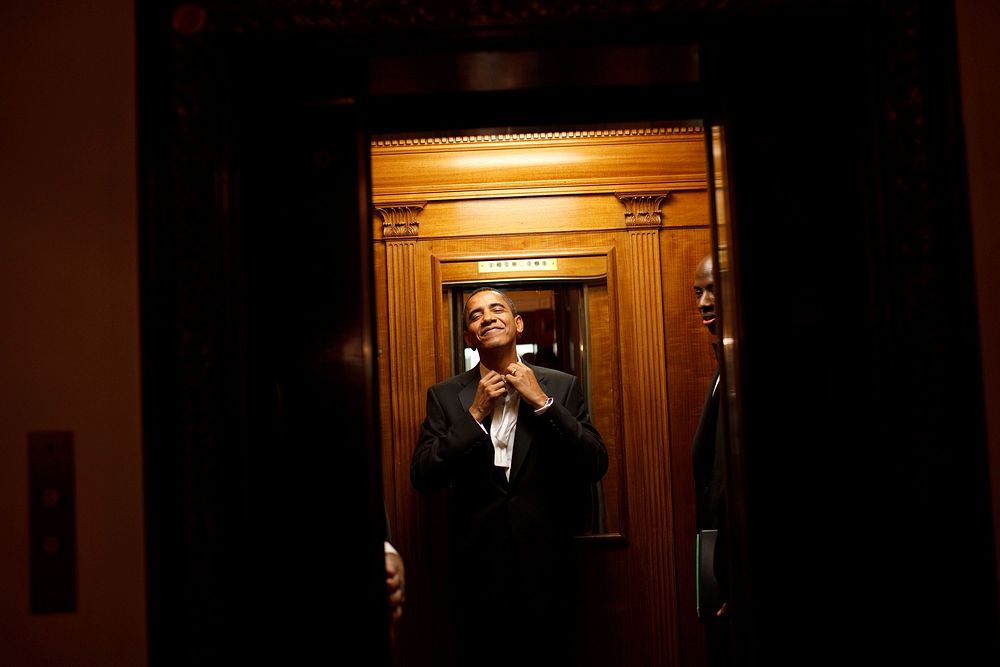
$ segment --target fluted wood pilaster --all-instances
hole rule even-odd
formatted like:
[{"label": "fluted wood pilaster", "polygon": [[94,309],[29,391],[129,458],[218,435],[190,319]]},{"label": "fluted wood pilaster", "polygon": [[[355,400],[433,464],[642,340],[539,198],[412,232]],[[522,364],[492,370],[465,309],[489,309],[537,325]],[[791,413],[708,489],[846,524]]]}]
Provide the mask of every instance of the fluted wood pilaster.
[{"label": "fluted wood pilaster", "polygon": [[[417,433],[412,424],[419,424],[422,418],[422,407],[419,393],[417,308],[413,308],[413,296],[417,289],[414,262],[416,238],[386,242],[388,282],[388,302],[389,362],[389,392],[392,415],[392,459],[398,488],[405,488],[408,484],[408,465],[416,443]],[[403,532],[413,525],[411,521],[400,522]],[[401,535],[402,540],[407,540],[409,536]]]},{"label": "fluted wood pilaster", "polygon": [[[650,638],[663,637],[662,641],[649,641],[651,664],[678,665],[676,628],[675,569],[670,513],[664,514],[664,508],[672,508],[670,478],[666,363],[665,359],[662,290],[658,231],[652,224],[653,218],[659,220],[659,210],[634,208],[633,219],[642,219],[643,224],[634,224],[628,233],[629,293],[631,324],[626,333],[633,344],[626,344],[623,357],[631,380],[625,388],[626,430],[630,505],[641,505],[629,514],[638,520],[631,528],[647,574],[647,589],[636,594],[650,596],[641,617],[633,619],[635,624],[649,623]],[[643,395],[629,395],[636,388],[645,388]]]}]

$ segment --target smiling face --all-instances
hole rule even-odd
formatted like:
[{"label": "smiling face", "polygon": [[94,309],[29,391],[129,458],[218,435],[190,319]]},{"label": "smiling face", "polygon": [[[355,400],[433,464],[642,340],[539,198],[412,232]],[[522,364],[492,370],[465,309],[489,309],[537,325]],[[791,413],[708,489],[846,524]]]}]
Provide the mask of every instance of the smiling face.
[{"label": "smiling face", "polygon": [[492,290],[484,290],[473,294],[466,303],[464,314],[465,330],[464,334],[467,346],[481,353],[486,350],[515,349],[517,337],[523,330],[523,319],[514,313],[512,305],[504,295]]},{"label": "smiling face", "polygon": [[715,308],[714,282],[712,256],[707,256],[702,259],[697,268],[693,285],[698,309],[701,315],[702,321],[714,339],[717,335],[717,320]]}]

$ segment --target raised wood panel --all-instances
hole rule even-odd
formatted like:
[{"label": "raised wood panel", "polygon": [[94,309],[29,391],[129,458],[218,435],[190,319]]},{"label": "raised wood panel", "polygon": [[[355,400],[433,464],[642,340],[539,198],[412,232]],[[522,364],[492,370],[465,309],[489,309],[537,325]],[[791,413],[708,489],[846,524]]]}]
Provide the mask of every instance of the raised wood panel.
[{"label": "raised wood panel", "polygon": [[662,218],[661,228],[672,228],[696,226],[701,227],[708,225],[710,213],[707,190],[693,190],[691,191],[672,191],[661,208]]},{"label": "raised wood panel", "polygon": [[445,282],[442,276],[441,263],[431,254],[431,263],[432,267],[430,289],[436,290],[439,299],[438,306],[434,313],[436,338],[435,343],[435,379],[447,377],[455,373],[452,362],[452,340],[450,323],[452,322],[451,302],[448,293],[436,287]]},{"label": "raised wood panel", "polygon": [[[486,199],[439,201],[429,203],[420,216],[421,239],[449,238],[485,234],[517,234],[570,233],[619,229],[624,226],[623,209],[620,202],[611,194],[572,196],[543,196],[512,199]],[[375,228],[376,239],[382,234],[381,224]]]},{"label": "raised wood panel", "polygon": [[[596,256],[566,256],[564,251],[559,253],[550,253],[508,252],[486,256],[479,254],[479,259],[444,261],[440,263],[441,282],[445,283],[526,280],[582,279],[607,276],[607,257],[603,254]],[[555,269],[497,270],[482,271],[479,265],[480,261],[492,262],[496,260],[553,260]]]},{"label": "raised wood panel", "polygon": [[[483,199],[430,202],[419,214],[419,235],[422,240],[491,234],[540,234],[619,230],[625,227],[624,207],[614,194],[527,197],[516,199]],[[660,207],[663,228],[706,225],[709,212],[707,190],[671,191]],[[373,239],[383,238],[383,220],[375,219],[373,226]],[[414,203],[419,195],[412,194]]]},{"label": "raised wood panel", "polygon": [[463,137],[416,143],[375,141],[372,145],[372,191],[375,204],[409,197],[416,193],[428,201],[456,199],[506,198],[547,194],[588,194],[626,189],[651,190],[704,189],[706,171],[703,133],[697,128],[661,128],[644,133],[623,131],[587,133],[554,133],[530,135],[495,135],[491,137]]},{"label": "raised wood panel", "polygon": [[431,257],[438,263],[453,261],[466,261],[481,257],[488,259],[492,257],[530,257],[606,255],[612,248],[620,247],[623,231],[582,231],[575,234],[548,234],[544,233],[508,235],[490,233],[466,237],[419,239],[418,246],[422,255],[426,256],[428,262],[427,273],[428,281],[431,274]]},{"label": "raised wood panel", "polygon": [[605,498],[606,525],[619,534],[627,536],[627,502],[622,443],[618,441],[623,430],[621,410],[621,376],[620,369],[617,319],[610,294],[616,279],[613,271],[606,284],[588,287],[586,293],[589,349],[587,353],[593,361],[589,366],[590,377],[587,387],[594,425],[602,435],[607,447],[609,459],[608,471],[601,483]]}]

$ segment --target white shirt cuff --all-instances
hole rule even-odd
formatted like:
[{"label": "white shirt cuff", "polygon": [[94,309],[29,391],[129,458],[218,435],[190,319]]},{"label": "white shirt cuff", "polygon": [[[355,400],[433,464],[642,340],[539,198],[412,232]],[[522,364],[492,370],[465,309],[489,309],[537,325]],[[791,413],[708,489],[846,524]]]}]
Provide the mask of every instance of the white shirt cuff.
[{"label": "white shirt cuff", "polygon": [[554,401],[553,397],[549,396],[544,405],[534,411],[534,415],[542,415],[550,408]]}]

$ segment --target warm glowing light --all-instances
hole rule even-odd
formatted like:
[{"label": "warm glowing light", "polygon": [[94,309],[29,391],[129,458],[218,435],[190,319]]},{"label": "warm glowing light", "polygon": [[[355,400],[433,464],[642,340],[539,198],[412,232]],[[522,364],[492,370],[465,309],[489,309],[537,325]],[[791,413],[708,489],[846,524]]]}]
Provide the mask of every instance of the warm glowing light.
[{"label": "warm glowing light", "polygon": [[462,155],[456,155],[450,158],[451,164],[458,169],[502,169],[520,167],[535,167],[571,164],[581,162],[582,158],[578,152],[563,149],[547,151],[542,150],[496,151],[479,151],[474,154]]}]

